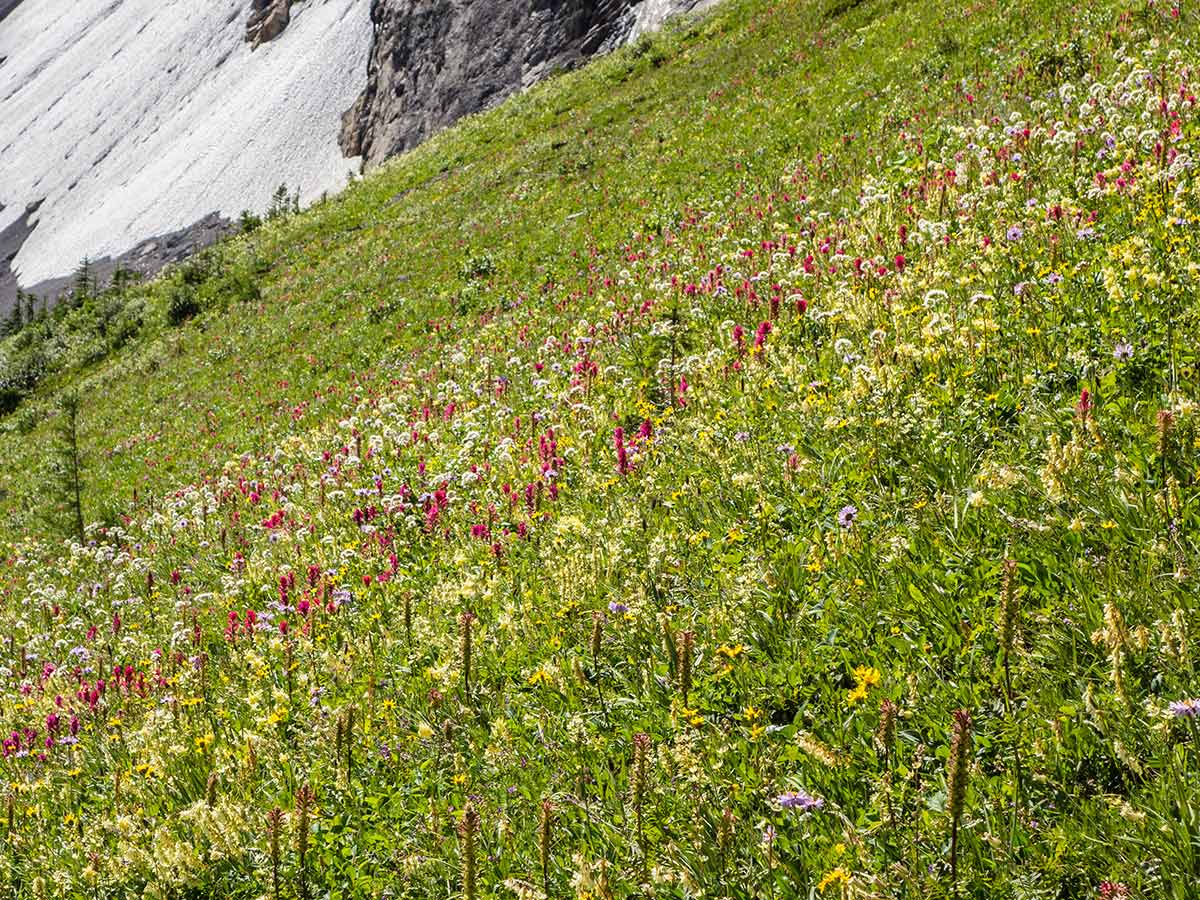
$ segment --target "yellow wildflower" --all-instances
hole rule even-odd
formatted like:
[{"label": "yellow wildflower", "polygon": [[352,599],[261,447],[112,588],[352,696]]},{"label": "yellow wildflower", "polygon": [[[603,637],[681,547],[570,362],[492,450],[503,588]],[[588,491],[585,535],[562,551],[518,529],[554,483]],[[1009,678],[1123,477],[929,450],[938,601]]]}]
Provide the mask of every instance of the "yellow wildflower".
[{"label": "yellow wildflower", "polygon": [[844,868],[839,866],[827,872],[818,884],[818,890],[823,893],[829,888],[836,885],[845,886],[849,884],[850,878],[850,873]]}]

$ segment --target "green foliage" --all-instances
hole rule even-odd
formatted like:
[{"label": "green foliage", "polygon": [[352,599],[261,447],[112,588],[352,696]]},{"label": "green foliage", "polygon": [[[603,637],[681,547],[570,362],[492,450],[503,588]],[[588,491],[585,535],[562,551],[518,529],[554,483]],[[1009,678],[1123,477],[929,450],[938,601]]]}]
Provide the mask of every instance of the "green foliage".
[{"label": "green foliage", "polygon": [[239,218],[239,229],[241,234],[248,234],[252,233],[262,225],[262,218],[247,209],[242,211]]},{"label": "green foliage", "polygon": [[45,489],[43,514],[51,530],[70,536],[79,544],[84,543],[84,512],[83,505],[85,460],[79,442],[80,398],[74,391],[66,391],[59,395],[54,423],[54,438],[42,479]]},{"label": "green foliage", "polygon": [[194,284],[190,284],[185,280],[172,291],[166,309],[166,319],[168,324],[173,327],[178,327],[200,313],[202,308],[198,290]]},{"label": "green foliage", "polygon": [[[281,183],[275,191],[265,214],[265,221],[273,222],[299,212],[299,189],[292,195],[287,184]],[[253,217],[247,221],[246,214],[243,214],[243,225],[253,221]]]},{"label": "green foliage", "polygon": [[459,276],[465,281],[480,279],[486,280],[496,274],[497,266],[494,256],[489,252],[467,254],[459,269]]}]

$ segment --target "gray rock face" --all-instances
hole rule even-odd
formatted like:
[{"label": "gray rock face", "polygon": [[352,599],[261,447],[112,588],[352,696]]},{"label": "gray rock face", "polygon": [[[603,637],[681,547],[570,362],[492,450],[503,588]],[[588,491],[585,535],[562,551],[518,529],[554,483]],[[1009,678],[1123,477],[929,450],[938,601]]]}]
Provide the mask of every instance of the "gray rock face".
[{"label": "gray rock face", "polygon": [[251,11],[246,28],[246,41],[257,47],[278,37],[286,28],[290,21],[293,0],[251,0]]},{"label": "gray rock face", "polygon": [[490,106],[556,70],[573,67],[593,55],[611,49],[640,32],[660,25],[668,16],[710,6],[715,0],[372,0],[374,41],[369,61],[367,87],[344,117],[340,146],[348,157],[361,156],[368,167],[410,148],[457,119]]}]

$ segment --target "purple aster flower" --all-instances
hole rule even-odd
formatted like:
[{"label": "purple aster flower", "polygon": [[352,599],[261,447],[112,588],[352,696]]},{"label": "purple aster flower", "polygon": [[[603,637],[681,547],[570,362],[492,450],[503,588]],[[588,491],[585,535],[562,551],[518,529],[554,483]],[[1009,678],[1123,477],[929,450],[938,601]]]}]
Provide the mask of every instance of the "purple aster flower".
[{"label": "purple aster flower", "polygon": [[618,601],[611,601],[608,606],[610,612],[616,615],[621,615],[627,613],[629,608],[626,604]]},{"label": "purple aster flower", "polygon": [[821,808],[824,800],[811,796],[806,791],[786,791],[776,797],[774,802],[784,810],[797,809],[805,812]]},{"label": "purple aster flower", "polygon": [[1007,239],[1014,242],[1020,240],[1023,236],[1023,230],[1017,225],[1012,225],[1007,232]]},{"label": "purple aster flower", "polygon": [[837,519],[839,526],[845,529],[851,527],[857,517],[858,511],[856,507],[848,504],[841,509],[837,515]]},{"label": "purple aster flower", "polygon": [[1132,358],[1133,354],[1133,348],[1131,344],[1127,342],[1121,342],[1115,345],[1113,352],[1114,359],[1121,361],[1126,361]]},{"label": "purple aster flower", "polygon": [[1045,277],[1045,282],[1050,285],[1056,285],[1062,282],[1063,276],[1057,272],[1051,272]]},{"label": "purple aster flower", "polygon": [[743,431],[738,431],[734,436],[735,440],[740,443],[745,443],[749,441],[751,436],[749,432]]},{"label": "purple aster flower", "polygon": [[1200,698],[1192,698],[1179,701],[1174,701],[1169,704],[1169,710],[1176,718],[1190,718],[1194,719],[1200,717]]}]

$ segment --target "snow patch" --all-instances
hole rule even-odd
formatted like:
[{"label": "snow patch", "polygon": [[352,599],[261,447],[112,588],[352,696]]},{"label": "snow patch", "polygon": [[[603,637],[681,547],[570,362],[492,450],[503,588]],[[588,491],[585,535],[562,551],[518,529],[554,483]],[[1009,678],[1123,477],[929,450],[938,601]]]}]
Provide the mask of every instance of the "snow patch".
[{"label": "snow patch", "polygon": [[371,43],[370,0],[308,0],[294,5],[292,22],[279,38],[254,50],[244,41],[247,0],[23,0],[0,24],[0,131],[0,231],[21,216],[29,202],[46,198],[35,218],[36,228],[13,263],[22,283],[31,284],[70,272],[82,256],[118,255],[148,237],[185,228],[214,210],[233,218],[243,209],[262,210],[281,181],[300,190],[303,202],[342,186],[359,161],[342,157],[338,142],[342,111],[352,105],[366,81],[367,56]]},{"label": "snow patch", "polygon": [[719,0],[645,0],[636,10],[637,15],[628,40],[631,43],[643,34],[657,30],[670,18],[683,12],[700,12],[715,6]]}]

